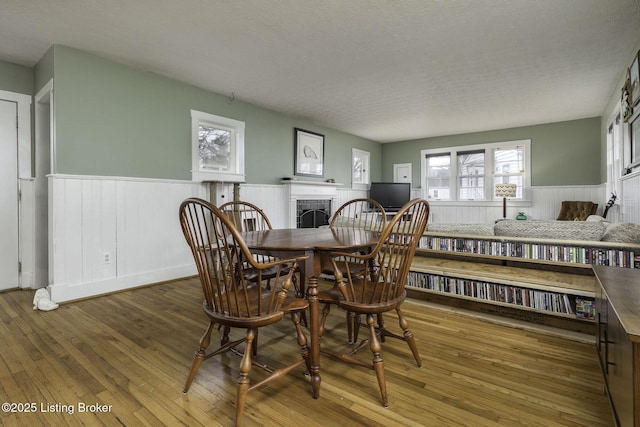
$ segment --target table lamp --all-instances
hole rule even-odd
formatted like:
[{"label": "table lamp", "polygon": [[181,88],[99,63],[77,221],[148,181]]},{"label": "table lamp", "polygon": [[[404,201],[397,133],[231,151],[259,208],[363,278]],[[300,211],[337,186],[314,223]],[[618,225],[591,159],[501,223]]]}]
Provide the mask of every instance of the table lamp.
[{"label": "table lamp", "polygon": [[503,218],[506,218],[506,201],[508,197],[512,198],[516,196],[517,184],[496,184],[495,191],[496,197],[503,197]]}]

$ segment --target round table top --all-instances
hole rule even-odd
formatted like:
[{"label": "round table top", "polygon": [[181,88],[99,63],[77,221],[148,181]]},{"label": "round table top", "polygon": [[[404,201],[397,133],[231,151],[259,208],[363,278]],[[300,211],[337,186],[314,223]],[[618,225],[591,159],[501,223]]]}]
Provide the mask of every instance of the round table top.
[{"label": "round table top", "polygon": [[370,247],[377,244],[381,234],[376,231],[341,228],[298,228],[294,229],[276,229],[260,231],[252,231],[240,233],[248,248],[278,251],[297,250],[308,251],[312,250],[331,251],[351,250],[355,248]]}]

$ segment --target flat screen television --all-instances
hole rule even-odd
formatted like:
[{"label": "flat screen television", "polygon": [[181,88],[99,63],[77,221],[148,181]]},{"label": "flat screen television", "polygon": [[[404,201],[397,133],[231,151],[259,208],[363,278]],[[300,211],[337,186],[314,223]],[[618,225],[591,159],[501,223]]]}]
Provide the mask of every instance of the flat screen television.
[{"label": "flat screen television", "polygon": [[371,183],[369,197],[381,204],[386,211],[391,212],[399,210],[404,205],[411,200],[410,187],[410,183],[375,182]]}]

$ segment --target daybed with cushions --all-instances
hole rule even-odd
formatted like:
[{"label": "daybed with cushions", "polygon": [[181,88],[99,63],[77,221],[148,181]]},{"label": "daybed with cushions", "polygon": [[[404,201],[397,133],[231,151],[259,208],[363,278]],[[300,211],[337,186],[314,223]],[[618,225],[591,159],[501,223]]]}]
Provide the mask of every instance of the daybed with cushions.
[{"label": "daybed with cushions", "polygon": [[591,264],[634,268],[640,268],[640,225],[631,223],[610,224],[601,217],[592,216],[588,221],[535,220],[500,220],[493,224],[429,224],[413,262],[407,288],[411,297],[456,307],[480,311],[591,334],[594,327],[594,315],[591,309],[595,295],[595,284]]},{"label": "daybed with cushions", "polygon": [[597,219],[582,221],[536,220],[519,221],[515,220],[501,220],[494,224],[429,224],[427,231],[436,233],[469,235],[538,238],[545,238],[557,240],[577,240],[614,242],[640,244],[640,225],[632,223],[608,223]]}]

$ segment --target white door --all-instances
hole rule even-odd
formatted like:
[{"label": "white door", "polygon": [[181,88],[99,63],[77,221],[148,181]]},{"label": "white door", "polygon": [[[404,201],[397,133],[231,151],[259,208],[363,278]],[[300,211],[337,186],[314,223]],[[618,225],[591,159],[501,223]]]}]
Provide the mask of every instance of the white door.
[{"label": "white door", "polygon": [[411,183],[412,165],[411,163],[406,163],[402,164],[393,164],[394,178],[394,182],[403,183]]},{"label": "white door", "polygon": [[17,102],[0,100],[0,239],[0,290],[4,290],[18,287],[19,283],[18,264],[19,259],[18,210],[17,150],[18,144],[17,117]]}]

